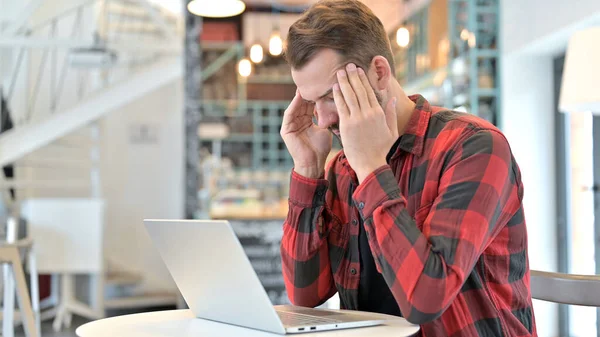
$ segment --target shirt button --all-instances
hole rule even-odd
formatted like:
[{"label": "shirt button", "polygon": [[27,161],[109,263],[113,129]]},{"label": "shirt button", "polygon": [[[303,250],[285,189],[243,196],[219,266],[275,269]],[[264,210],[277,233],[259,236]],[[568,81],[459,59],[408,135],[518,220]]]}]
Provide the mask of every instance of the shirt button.
[{"label": "shirt button", "polygon": [[360,202],[358,207],[360,208],[358,209],[363,209],[364,207],[364,202]]},{"label": "shirt button", "polygon": [[353,225],[357,225],[358,221],[356,219],[352,219],[352,223]]},{"label": "shirt button", "polygon": [[352,268],[350,271],[350,272],[352,275],[356,275],[357,272],[355,268]]}]

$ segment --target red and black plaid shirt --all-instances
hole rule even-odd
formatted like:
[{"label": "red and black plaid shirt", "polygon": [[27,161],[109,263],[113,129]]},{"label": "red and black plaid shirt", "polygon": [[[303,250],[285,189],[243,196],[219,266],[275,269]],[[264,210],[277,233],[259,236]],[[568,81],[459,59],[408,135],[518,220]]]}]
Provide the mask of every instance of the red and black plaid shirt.
[{"label": "red and black plaid shirt", "polygon": [[363,220],[377,269],[383,276],[406,319],[421,326],[422,336],[537,336],[531,298],[526,226],[522,204],[523,192],[520,171],[503,134],[491,124],[474,116],[433,107],[420,95],[410,96],[416,107],[398,147],[389,164],[379,168],[358,185],[358,179],[341,151],[328,165],[325,179],[309,179],[292,172],[288,215],[285,222],[281,248],[284,280],[290,301],[295,305],[315,307],[339,292],[342,309],[357,309],[360,272],[358,244],[359,216]]}]

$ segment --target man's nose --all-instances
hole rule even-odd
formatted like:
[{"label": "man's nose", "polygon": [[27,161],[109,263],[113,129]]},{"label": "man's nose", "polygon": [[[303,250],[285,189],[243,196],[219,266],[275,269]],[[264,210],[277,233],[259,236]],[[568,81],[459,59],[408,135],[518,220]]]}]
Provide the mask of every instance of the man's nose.
[{"label": "man's nose", "polygon": [[317,104],[315,111],[317,122],[317,127],[325,129],[332,125],[334,121],[335,111],[333,111],[323,106],[320,106]]}]

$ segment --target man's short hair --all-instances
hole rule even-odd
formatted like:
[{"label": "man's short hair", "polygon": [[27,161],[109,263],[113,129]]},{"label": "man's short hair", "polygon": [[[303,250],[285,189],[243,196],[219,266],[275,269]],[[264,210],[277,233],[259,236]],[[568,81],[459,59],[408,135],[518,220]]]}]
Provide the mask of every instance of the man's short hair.
[{"label": "man's short hair", "polygon": [[381,20],[364,4],[357,0],[321,0],[313,5],[290,27],[286,41],[286,45],[284,54],[287,61],[292,68],[298,70],[307,64],[318,51],[328,48],[336,51],[342,58],[343,64],[352,62],[367,71],[374,56],[381,55],[387,59],[394,75],[395,67],[390,42]]}]

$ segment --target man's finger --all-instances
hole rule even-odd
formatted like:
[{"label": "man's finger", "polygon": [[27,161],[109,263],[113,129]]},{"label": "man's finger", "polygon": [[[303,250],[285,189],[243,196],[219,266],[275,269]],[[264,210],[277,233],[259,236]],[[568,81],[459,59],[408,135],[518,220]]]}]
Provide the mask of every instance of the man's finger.
[{"label": "man's finger", "polygon": [[369,109],[371,105],[368,98],[366,89],[359,75],[359,70],[354,63],[349,63],[346,68],[349,81],[354,92],[356,96],[357,101],[362,111]]},{"label": "man's finger", "polygon": [[306,106],[303,114],[303,118],[305,116],[311,119],[311,123],[314,120],[316,120],[317,122],[313,124],[318,125],[318,116],[317,115],[315,105],[314,103],[306,103]]},{"label": "man's finger", "polygon": [[356,115],[360,114],[360,107],[353,89],[349,81],[348,76],[346,70],[342,69],[337,71],[337,75],[339,86],[341,96],[343,96],[343,101],[344,101],[350,115]]},{"label": "man's finger", "polygon": [[312,119],[307,116],[301,116],[297,118],[296,118],[288,125],[287,130],[289,132],[301,132],[308,128],[312,127],[313,125]]},{"label": "man's finger", "polygon": [[296,94],[288,107],[284,112],[282,123],[282,126],[285,126],[289,124],[293,120],[295,113],[301,109],[303,103],[305,103],[302,98],[298,90],[297,89]]},{"label": "man's finger", "polygon": [[398,127],[398,123],[396,107],[397,99],[395,96],[394,98],[390,99],[384,111],[385,111],[386,122],[391,133],[394,138],[396,138],[399,136]]},{"label": "man's finger", "polygon": [[374,90],[371,85],[366,75],[364,70],[361,68],[359,68],[358,71],[359,76],[363,84],[365,90],[371,107],[376,107],[380,104],[379,103],[375,94]]},{"label": "man's finger", "polygon": [[345,100],[345,99],[342,94],[340,86],[337,82],[333,86],[333,92],[334,102],[337,108],[338,113],[340,120],[346,119],[350,116],[350,112]]},{"label": "man's finger", "polygon": [[305,106],[303,111],[303,115],[306,115],[311,117],[311,118],[316,115],[315,112],[315,105],[316,104],[312,103],[305,102]]}]

